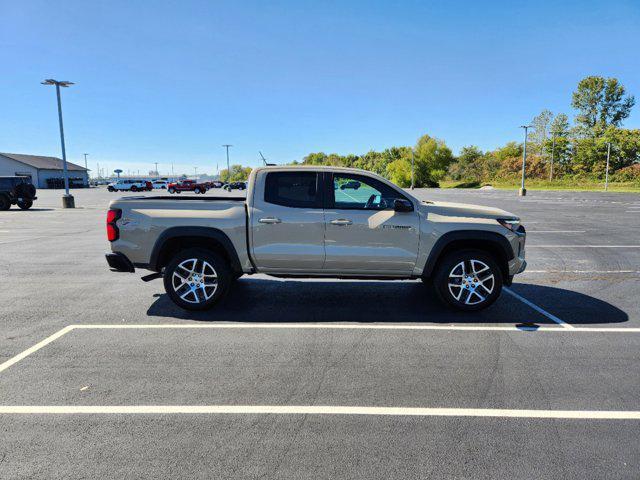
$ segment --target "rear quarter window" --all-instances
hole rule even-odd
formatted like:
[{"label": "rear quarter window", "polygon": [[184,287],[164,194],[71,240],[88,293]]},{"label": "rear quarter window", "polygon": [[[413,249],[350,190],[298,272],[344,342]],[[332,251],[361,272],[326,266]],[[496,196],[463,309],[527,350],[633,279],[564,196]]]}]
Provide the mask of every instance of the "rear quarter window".
[{"label": "rear quarter window", "polygon": [[296,208],[321,208],[320,193],[318,175],[316,172],[269,172],[266,177],[264,201],[269,203]]}]

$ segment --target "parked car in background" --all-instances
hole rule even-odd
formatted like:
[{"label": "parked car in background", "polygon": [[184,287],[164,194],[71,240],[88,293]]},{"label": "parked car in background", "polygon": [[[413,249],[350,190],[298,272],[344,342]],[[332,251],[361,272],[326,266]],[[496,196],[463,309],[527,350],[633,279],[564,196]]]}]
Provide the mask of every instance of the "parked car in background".
[{"label": "parked car in background", "polygon": [[210,181],[212,182],[207,182],[209,183],[211,188],[222,188],[224,185],[225,184],[221,181]]},{"label": "parked car in background", "polygon": [[170,194],[176,193],[178,194],[184,191],[189,191],[193,192],[197,194],[202,194],[206,193],[207,189],[206,185],[203,183],[199,183],[194,180],[189,179],[180,181],[169,183],[167,189]]},{"label": "parked car in background", "polygon": [[357,190],[361,187],[361,183],[357,181],[348,181],[346,182],[341,184],[339,188],[342,190],[351,189]]},{"label": "parked car in background", "polygon": [[242,190],[246,190],[247,186],[248,185],[244,182],[232,182],[224,185],[223,188],[224,189],[228,191],[235,190],[235,189]]},{"label": "parked car in background", "polygon": [[152,182],[152,185],[154,189],[167,189],[169,182],[165,180],[156,180]]},{"label": "parked car in background", "polygon": [[16,205],[23,210],[27,210],[33,205],[33,201],[37,199],[36,194],[36,189],[28,177],[20,176],[7,176],[5,177],[0,177],[0,211],[10,209],[11,205]]},{"label": "parked car in background", "polygon": [[108,185],[107,189],[111,192],[120,191],[130,191],[134,192],[141,191],[146,191],[151,189],[151,182],[147,182],[142,180],[136,179],[121,179]]}]

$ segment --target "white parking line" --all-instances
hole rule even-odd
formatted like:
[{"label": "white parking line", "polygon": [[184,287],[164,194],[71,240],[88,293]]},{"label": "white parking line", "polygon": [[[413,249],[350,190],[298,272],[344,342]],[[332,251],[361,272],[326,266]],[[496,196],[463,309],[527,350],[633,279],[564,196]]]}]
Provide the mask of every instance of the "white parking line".
[{"label": "white parking line", "polygon": [[16,363],[33,353],[59,338],[75,328],[70,324],[69,326],[63,328],[57,332],[31,347],[8,360],[0,364],[0,373]]},{"label": "white parking line", "polygon": [[11,358],[0,365],[1,372],[69,332],[73,330],[99,330],[104,329],[121,330],[130,329],[134,330],[153,329],[333,329],[356,330],[403,330],[481,332],[487,331],[504,332],[587,333],[640,333],[640,327],[575,327],[566,323],[505,287],[504,290],[565,328],[539,326],[535,325],[485,326],[461,325],[417,325],[395,324],[332,324],[300,323],[296,324],[286,323],[228,323],[206,324],[98,324],[76,324],[67,326],[33,346]]},{"label": "white parking line", "polygon": [[640,245],[535,245],[527,244],[526,249],[532,248],[640,248]]},{"label": "white parking line", "polygon": [[577,274],[640,274],[640,270],[581,270],[527,270],[522,274],[539,273],[552,273],[554,274],[558,273]]},{"label": "white parking line", "polygon": [[640,411],[574,410],[493,409],[481,408],[439,408],[340,406],[315,406],[249,405],[151,405],[117,406],[113,405],[99,406],[72,406],[57,405],[53,406],[0,406],[0,414],[171,414],[265,414],[288,415],[359,415],[382,416],[459,417],[488,417],[511,418],[588,420],[640,420]]},{"label": "white parking line", "polygon": [[574,329],[574,327],[538,306],[506,287],[503,290],[543,315],[567,329]]},{"label": "white parking line", "polygon": [[586,231],[582,230],[527,230],[527,233],[586,233]]}]

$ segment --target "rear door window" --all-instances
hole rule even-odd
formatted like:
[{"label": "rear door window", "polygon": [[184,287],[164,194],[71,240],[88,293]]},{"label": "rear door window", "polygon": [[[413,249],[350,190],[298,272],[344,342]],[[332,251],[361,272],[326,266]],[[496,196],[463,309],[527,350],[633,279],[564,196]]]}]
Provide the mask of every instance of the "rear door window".
[{"label": "rear door window", "polygon": [[267,174],[265,185],[265,202],[295,208],[322,208],[321,199],[320,177],[317,172],[271,172]]}]

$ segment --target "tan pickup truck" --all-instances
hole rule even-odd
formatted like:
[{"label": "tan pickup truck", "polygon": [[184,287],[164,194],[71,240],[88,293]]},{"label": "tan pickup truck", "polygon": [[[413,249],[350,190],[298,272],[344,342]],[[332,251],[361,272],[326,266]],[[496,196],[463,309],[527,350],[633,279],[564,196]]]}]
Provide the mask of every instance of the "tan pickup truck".
[{"label": "tan pickup truck", "polygon": [[211,308],[233,285],[234,280],[245,274],[263,273],[279,277],[319,277],[373,279],[420,279],[432,285],[440,298],[448,305],[461,310],[480,310],[492,304],[500,295],[503,284],[510,284],[514,275],[525,270],[525,230],[516,216],[500,209],[452,203],[422,201],[383,178],[363,170],[329,167],[265,167],[254,169],[249,178],[246,197],[128,197],[112,201],[107,215],[107,232],[112,252],[105,256],[113,270],[128,272],[140,268],[158,272],[146,278],[163,277],[166,292],[178,306],[191,310]]}]

